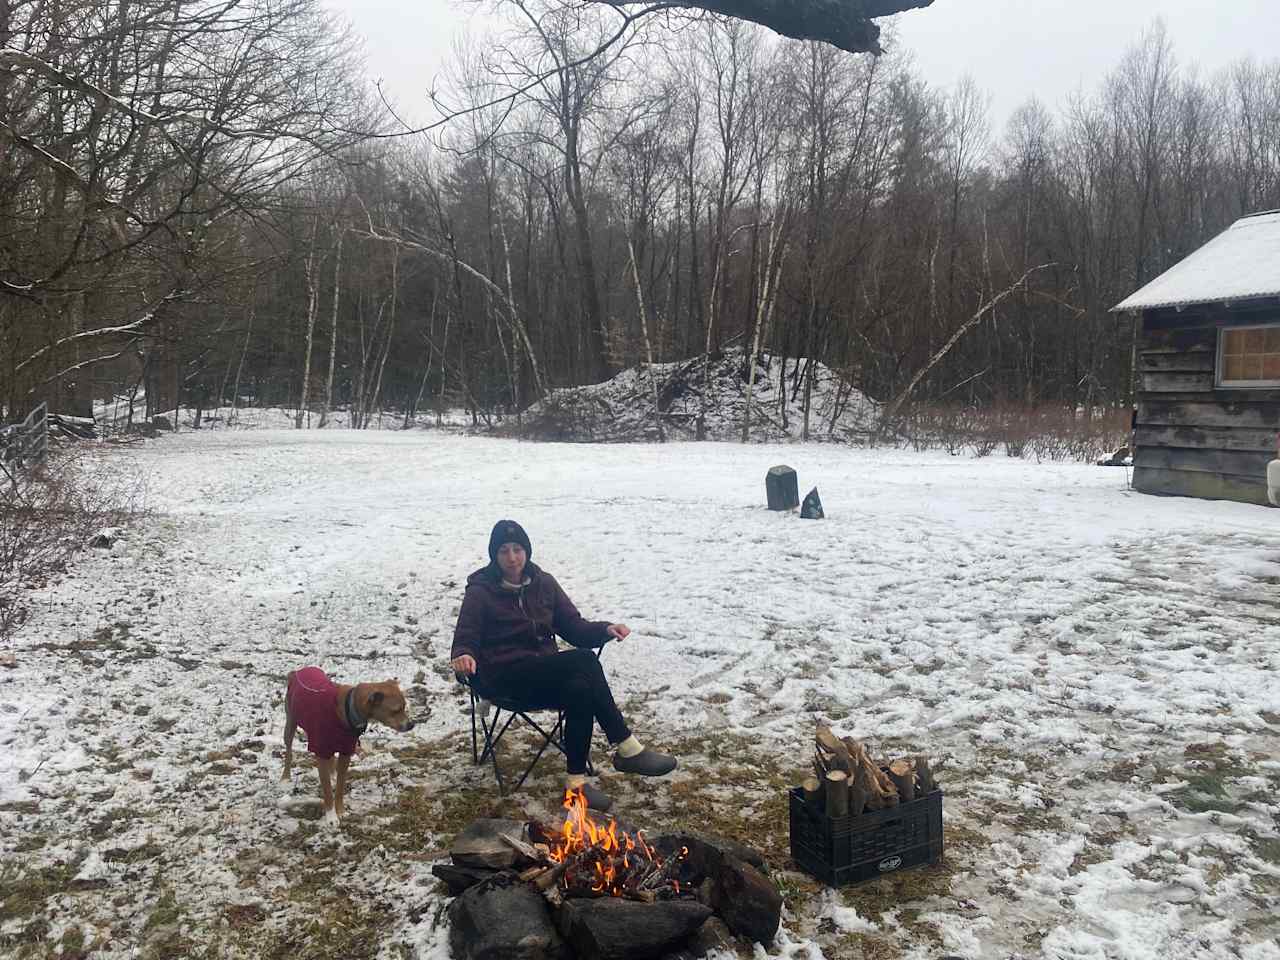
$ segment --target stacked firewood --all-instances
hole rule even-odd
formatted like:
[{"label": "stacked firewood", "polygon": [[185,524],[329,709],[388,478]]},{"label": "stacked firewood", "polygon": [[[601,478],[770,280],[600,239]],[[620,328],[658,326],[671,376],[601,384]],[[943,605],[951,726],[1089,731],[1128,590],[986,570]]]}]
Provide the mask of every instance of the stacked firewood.
[{"label": "stacked firewood", "polygon": [[816,776],[806,779],[803,785],[806,802],[821,806],[830,817],[860,816],[863,812],[887,809],[927,795],[937,789],[927,758],[920,756],[910,759],[900,759],[884,764],[872,761],[863,742],[850,737],[838,738],[826,725],[820,725],[815,735],[814,768]]}]

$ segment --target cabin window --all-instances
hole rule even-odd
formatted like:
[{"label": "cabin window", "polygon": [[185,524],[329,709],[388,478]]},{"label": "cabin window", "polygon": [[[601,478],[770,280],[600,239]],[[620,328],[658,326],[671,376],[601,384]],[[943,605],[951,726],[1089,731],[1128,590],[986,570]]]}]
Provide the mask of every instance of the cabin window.
[{"label": "cabin window", "polygon": [[1280,322],[1272,325],[1225,328],[1219,332],[1218,384],[1224,386],[1280,386]]}]

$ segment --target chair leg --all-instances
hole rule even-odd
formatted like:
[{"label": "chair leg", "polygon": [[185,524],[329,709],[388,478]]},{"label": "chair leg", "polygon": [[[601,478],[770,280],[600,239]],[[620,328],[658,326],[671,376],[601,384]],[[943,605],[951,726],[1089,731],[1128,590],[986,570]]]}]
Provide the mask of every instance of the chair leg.
[{"label": "chair leg", "polygon": [[535,755],[513,786],[513,790],[518,789],[525,781],[549,746],[554,746],[563,753],[562,729],[563,723],[563,714],[559,715],[555,725],[549,734],[528,715],[521,714],[520,718],[536,730],[543,738],[543,742]]},{"label": "chair leg", "polygon": [[[505,796],[522,786],[548,748],[553,747],[563,755],[567,756],[564,743],[564,711],[558,712],[556,721],[549,731],[526,713],[508,709],[508,717],[502,722],[502,709],[494,704],[492,718],[481,715],[479,733],[483,733],[483,747],[478,747],[478,734],[475,727],[475,710],[472,715],[473,733],[473,761],[477,764],[483,764],[486,760],[491,762],[499,788],[500,795]],[[504,779],[496,757],[497,745],[516,720],[522,720],[541,736],[542,742],[536,753],[515,782],[509,785]],[[586,768],[588,775],[595,775],[595,769],[588,757]]]},{"label": "chair leg", "polygon": [[481,763],[495,754],[497,745],[514,721],[518,718],[518,714],[510,713],[499,731],[497,730],[502,711],[495,708],[492,722],[484,726],[485,738],[485,746],[480,756]]},{"label": "chair leg", "polygon": [[468,691],[470,696],[471,710],[471,738],[473,765],[478,765],[480,761],[478,750],[477,723],[476,719],[477,705],[477,698],[474,689],[468,685]]},{"label": "chair leg", "polygon": [[502,711],[495,707],[492,722],[487,724],[482,717],[482,724],[485,729],[485,747],[481,757],[481,763],[487,758],[491,761],[499,789],[500,796],[507,796],[508,792],[496,755],[496,749],[499,742],[518,715],[514,713],[509,714],[507,719],[495,736],[494,731],[498,726]]}]

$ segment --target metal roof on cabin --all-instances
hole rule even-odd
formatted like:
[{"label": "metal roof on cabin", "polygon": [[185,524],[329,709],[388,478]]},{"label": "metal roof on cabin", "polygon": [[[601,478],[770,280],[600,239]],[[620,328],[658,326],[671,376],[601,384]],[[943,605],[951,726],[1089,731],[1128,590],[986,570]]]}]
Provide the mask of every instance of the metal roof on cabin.
[{"label": "metal roof on cabin", "polygon": [[1255,299],[1280,296],[1280,210],[1246,216],[1113,308],[1114,312]]}]

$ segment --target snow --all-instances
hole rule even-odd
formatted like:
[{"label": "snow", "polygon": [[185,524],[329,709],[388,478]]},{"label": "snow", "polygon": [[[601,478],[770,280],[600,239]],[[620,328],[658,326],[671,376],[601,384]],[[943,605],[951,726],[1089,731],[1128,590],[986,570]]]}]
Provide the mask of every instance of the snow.
[{"label": "snow", "polygon": [[[734,750],[683,757],[677,775],[644,788],[613,776],[619,810],[635,809],[724,763],[802,762],[821,719],[887,753],[928,752],[940,769],[948,847],[944,890],[902,910],[873,909],[869,887],[799,895],[767,957],[846,957],[850,936],[893,938],[905,957],[1279,960],[1280,688],[1280,515],[1255,505],[1139,496],[1116,469],[803,444],[536,444],[435,432],[264,429],[187,432],[100,452],[100,467],[145,474],[148,512],[123,529],[111,551],[89,551],[64,578],[37,591],[32,619],[9,648],[16,665],[0,671],[0,858],[32,871],[65,865],[75,881],[46,904],[51,930],[82,929],[97,958],[131,957],[157,932],[146,923],[167,890],[193,938],[228,937],[227,909],[262,904],[264,937],[306,920],[308,907],[289,898],[300,874],[320,872],[353,899],[389,912],[380,955],[444,959],[449,952],[430,864],[448,838],[428,832],[416,857],[369,839],[377,813],[419,787],[431,798],[471,793],[479,807],[497,799],[490,772],[470,767],[465,713],[445,661],[465,575],[483,562],[489,527],[501,516],[521,520],[541,561],[588,615],[628,622],[636,636],[606,653],[607,674],[641,737],[660,745],[687,737],[736,738]],[[420,721],[409,735],[370,730],[341,834],[318,825],[315,771],[306,763],[279,785],[284,673],[312,662],[347,680],[400,677]],[[828,519],[810,522],[764,509],[764,472],[785,462],[821,491]],[[530,812],[552,810],[555,772],[534,778],[518,798]],[[426,769],[393,752],[408,746],[434,758]],[[0,945],[24,930],[23,918],[0,922]]]},{"label": "snow", "polygon": [[1280,295],[1280,210],[1242,218],[1216,237],[1113,308],[1117,312],[1192,304],[1250,300]]}]

